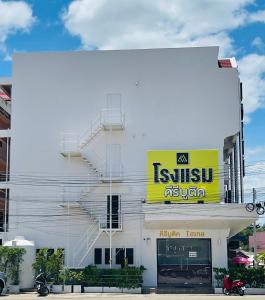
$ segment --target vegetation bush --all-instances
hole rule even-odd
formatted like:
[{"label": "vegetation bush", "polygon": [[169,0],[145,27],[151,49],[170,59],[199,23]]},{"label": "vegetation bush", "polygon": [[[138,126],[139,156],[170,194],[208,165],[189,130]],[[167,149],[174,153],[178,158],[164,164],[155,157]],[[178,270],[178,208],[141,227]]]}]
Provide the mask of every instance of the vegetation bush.
[{"label": "vegetation bush", "polygon": [[56,250],[53,254],[49,255],[48,249],[40,249],[36,256],[36,261],[32,264],[37,276],[38,274],[44,273],[48,281],[52,282],[55,284],[63,284],[61,283],[88,286],[113,287],[134,289],[142,286],[143,278],[143,273],[145,269],[143,266],[137,267],[127,267],[120,269],[99,269],[95,266],[91,265],[83,269],[63,269],[63,253],[60,249]]},{"label": "vegetation bush", "polygon": [[71,270],[75,273],[74,278],[79,279],[75,281],[84,286],[114,287],[121,288],[125,288],[132,289],[137,288],[142,286],[143,278],[143,273],[145,269],[143,266],[137,267],[127,267],[120,269],[99,269],[95,266],[91,265],[82,270]]},{"label": "vegetation bush", "polygon": [[40,249],[36,256],[36,259],[32,266],[33,266],[34,269],[37,277],[40,273],[44,273],[44,275],[47,279],[49,281],[54,283],[52,284],[62,284],[64,280],[63,268],[64,264],[64,258],[63,251],[62,249],[58,249],[52,253],[50,256],[47,248],[42,248],[44,249]]},{"label": "vegetation bush", "polygon": [[26,252],[27,251],[23,248],[15,248],[3,246],[0,246],[0,271],[4,272],[7,276],[8,280],[10,284],[18,285],[19,283],[19,276],[20,266],[23,261],[23,256]]},{"label": "vegetation bush", "polygon": [[261,252],[257,254],[256,259],[258,263],[262,263],[264,266],[265,262],[265,252]]},{"label": "vegetation bush", "polygon": [[263,267],[253,268],[247,268],[234,266],[232,267],[227,268],[229,269],[221,268],[214,268],[215,278],[217,282],[218,287],[222,287],[223,285],[223,279],[226,274],[230,275],[231,280],[233,280],[240,279],[244,281],[247,287],[251,287],[256,288],[264,287],[265,283],[265,270]]}]

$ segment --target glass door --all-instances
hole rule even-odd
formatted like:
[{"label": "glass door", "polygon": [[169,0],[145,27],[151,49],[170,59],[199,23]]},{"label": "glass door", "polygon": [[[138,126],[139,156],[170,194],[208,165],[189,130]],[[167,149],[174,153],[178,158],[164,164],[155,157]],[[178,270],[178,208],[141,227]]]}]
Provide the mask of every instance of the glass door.
[{"label": "glass door", "polygon": [[120,226],[120,199],[119,195],[112,195],[112,207],[110,207],[110,197],[108,194],[107,201],[107,228],[110,228],[110,214],[111,216],[111,220],[112,220],[111,224],[112,224],[111,228],[116,229],[118,229]]},{"label": "glass door", "polygon": [[177,239],[157,239],[157,273],[158,285],[178,287],[192,287],[199,286],[210,287],[212,282],[211,250],[211,239],[184,239],[181,238]]}]

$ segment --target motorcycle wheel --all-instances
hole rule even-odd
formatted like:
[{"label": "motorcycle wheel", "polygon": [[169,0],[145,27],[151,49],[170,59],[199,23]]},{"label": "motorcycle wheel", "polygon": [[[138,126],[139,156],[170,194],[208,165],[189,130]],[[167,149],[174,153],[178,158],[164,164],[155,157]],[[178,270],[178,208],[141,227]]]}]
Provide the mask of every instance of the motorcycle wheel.
[{"label": "motorcycle wheel", "polygon": [[38,289],[38,292],[40,296],[47,296],[49,294],[49,290],[48,287],[44,286],[46,287],[42,287],[39,291]]},{"label": "motorcycle wheel", "polygon": [[239,288],[239,294],[240,296],[244,296],[244,290],[241,288]]},{"label": "motorcycle wheel", "polygon": [[223,290],[223,294],[228,295],[230,295],[230,293],[225,287]]},{"label": "motorcycle wheel", "polygon": [[245,207],[248,212],[250,212],[254,211],[255,207],[256,206],[252,203],[250,203],[246,204],[246,207]]},{"label": "motorcycle wheel", "polygon": [[264,207],[258,207],[256,210],[258,215],[263,215],[265,211]]}]

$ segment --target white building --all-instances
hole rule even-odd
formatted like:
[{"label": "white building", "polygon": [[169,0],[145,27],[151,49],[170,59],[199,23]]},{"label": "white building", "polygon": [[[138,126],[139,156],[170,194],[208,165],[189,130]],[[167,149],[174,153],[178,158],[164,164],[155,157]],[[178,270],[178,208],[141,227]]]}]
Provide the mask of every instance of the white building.
[{"label": "white building", "polygon": [[127,256],[129,264],[147,267],[144,276],[144,287],[208,288],[213,286],[212,267],[227,267],[227,239],[254,221],[257,215],[245,211],[242,190],[243,166],[241,90],[238,72],[235,61],[230,59],[218,60],[218,47],[195,48],[49,53],[16,53],[13,60],[12,97],[10,179],[3,187],[9,189],[9,203],[8,232],[2,234],[2,240],[12,239],[19,234],[34,242],[36,249],[46,247],[53,249],[64,247],[67,267],[80,267],[95,263],[100,267],[120,267],[122,256]]}]

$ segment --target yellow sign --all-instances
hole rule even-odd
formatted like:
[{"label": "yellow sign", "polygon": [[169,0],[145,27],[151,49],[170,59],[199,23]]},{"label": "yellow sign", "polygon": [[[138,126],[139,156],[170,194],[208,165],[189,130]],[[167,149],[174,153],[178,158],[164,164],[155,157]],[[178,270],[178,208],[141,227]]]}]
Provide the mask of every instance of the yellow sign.
[{"label": "yellow sign", "polygon": [[147,202],[151,203],[169,201],[173,202],[192,203],[196,203],[200,200],[204,201],[204,203],[213,202],[220,202],[219,172],[218,163],[218,150],[156,150],[147,152]]},{"label": "yellow sign", "polygon": [[174,230],[161,230],[160,233],[160,237],[171,238],[178,238],[182,236],[185,237],[205,237],[205,232],[201,231],[185,231],[185,234],[181,234],[181,232]]}]

